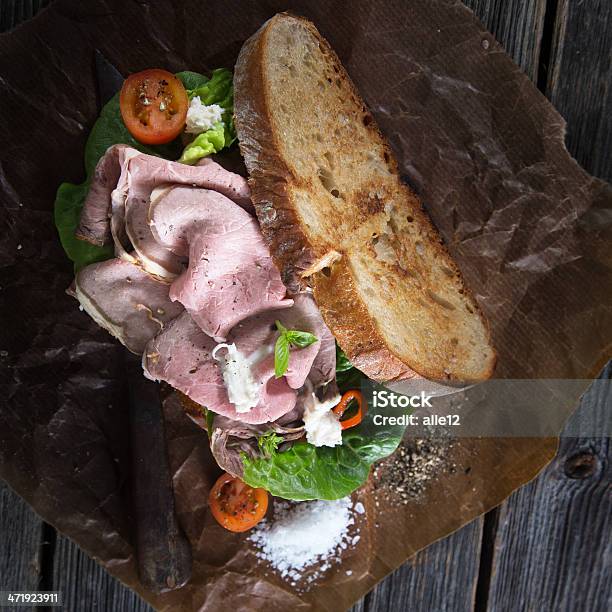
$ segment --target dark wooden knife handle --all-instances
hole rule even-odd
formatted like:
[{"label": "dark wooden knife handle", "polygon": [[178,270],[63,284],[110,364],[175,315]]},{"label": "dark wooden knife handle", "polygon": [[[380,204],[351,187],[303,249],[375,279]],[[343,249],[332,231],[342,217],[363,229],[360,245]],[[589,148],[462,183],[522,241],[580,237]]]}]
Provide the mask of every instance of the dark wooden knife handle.
[{"label": "dark wooden knife handle", "polygon": [[132,504],[136,526],[136,550],[140,580],[145,587],[156,592],[162,592],[182,587],[189,579],[191,574],[191,546],[179,526],[175,511],[175,505],[166,445],[163,416],[159,385],[143,377],[140,359],[131,356],[126,358],[127,378],[129,390],[132,468]]}]

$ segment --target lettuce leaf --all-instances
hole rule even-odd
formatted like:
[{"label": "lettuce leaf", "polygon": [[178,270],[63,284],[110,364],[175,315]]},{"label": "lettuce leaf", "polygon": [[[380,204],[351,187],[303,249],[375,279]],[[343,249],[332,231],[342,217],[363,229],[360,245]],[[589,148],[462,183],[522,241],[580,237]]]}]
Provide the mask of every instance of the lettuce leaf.
[{"label": "lettuce leaf", "polygon": [[354,367],[346,355],[342,350],[336,342],[336,373],[345,372],[349,370],[354,369]]},{"label": "lettuce leaf", "polygon": [[[213,70],[213,71],[210,79],[201,79],[193,78],[194,73],[190,73],[189,81],[196,86],[190,87],[184,82],[190,100],[197,95],[205,105],[218,104],[224,108],[227,108],[233,105],[233,76],[231,71],[224,68]],[[181,73],[178,73],[179,79]]]},{"label": "lettuce leaf", "polygon": [[[268,458],[251,459],[244,453],[242,457],[244,469],[243,480],[251,486],[264,488],[276,496],[299,501],[317,499],[333,500],[341,498],[349,494],[366,482],[372,463],[393,453],[401,441],[405,427],[400,425],[374,425],[373,420],[378,411],[369,407],[365,417],[360,425],[343,432],[343,442],[341,446],[333,447],[316,447],[303,441],[296,442],[287,450],[273,454]],[[406,412],[398,408],[397,415],[385,407],[385,416],[397,416]]]},{"label": "lettuce leaf", "polygon": [[218,152],[226,146],[225,131],[224,123],[219,122],[213,128],[196,136],[194,140],[185,147],[181,156],[178,161],[187,164],[193,164],[202,158],[214,153]]},{"label": "lettuce leaf", "polygon": [[[126,144],[148,154],[160,156],[169,159],[177,159],[181,152],[182,144],[180,137],[168,144],[151,146],[145,145],[135,140],[124,125],[119,108],[119,94],[117,93],[104,106],[89,135],[84,151],[86,177],[85,181],[78,185],[70,183],[62,183],[57,191],[54,209],[55,224],[63,247],[67,255],[73,262],[76,271],[91,263],[113,257],[113,251],[110,246],[98,247],[77,239],[74,234],[79,221],[80,214],[96,164],[110,146],[121,143]],[[197,90],[208,86],[208,95],[218,95],[228,105],[229,113],[233,113],[233,90],[231,86],[232,73],[228,70],[214,71],[211,79],[201,74],[188,71],[176,73],[188,91]],[[231,136],[228,126],[224,126],[223,135],[224,146],[229,146],[235,139],[235,131]],[[199,158],[192,154],[193,162],[214,151],[203,147]],[[217,135],[211,142],[216,147],[221,141]],[[215,78],[215,73],[224,72]],[[233,126],[230,115],[229,125]]]},{"label": "lettuce leaf", "polygon": [[178,138],[171,142],[163,145],[145,145],[134,139],[126,127],[121,116],[119,104],[119,93],[116,93],[104,106],[89,135],[85,148],[85,167],[87,178],[91,177],[97,163],[109,147],[115,144],[125,144],[147,154],[160,156],[169,159],[176,159],[181,149],[181,144]]},{"label": "lettuce leaf", "polygon": [[74,235],[79,222],[80,213],[97,163],[109,147],[115,144],[124,143],[148,154],[160,156],[173,159],[178,155],[181,145],[178,140],[165,145],[147,146],[135,140],[124,125],[119,108],[119,94],[117,93],[103,108],[90,133],[85,148],[85,160],[86,180],[79,185],[63,182],[58,189],[54,207],[55,224],[63,247],[67,255],[74,263],[75,272],[87,265],[113,257],[113,250],[111,246],[99,247],[78,239]]},{"label": "lettuce leaf", "polygon": [[193,90],[207,83],[210,79],[204,75],[196,72],[190,71],[182,71],[175,74],[180,79],[188,93]]},{"label": "lettuce leaf", "polygon": [[217,124],[211,129],[199,135],[185,147],[179,161],[188,164],[194,164],[200,159],[214,153],[218,153],[222,149],[231,146],[236,139],[236,134],[233,119],[233,76],[231,71],[223,68],[213,71],[210,79],[190,72],[178,73],[186,88],[190,100],[197,95],[204,105],[217,104],[223,108],[222,123]]}]

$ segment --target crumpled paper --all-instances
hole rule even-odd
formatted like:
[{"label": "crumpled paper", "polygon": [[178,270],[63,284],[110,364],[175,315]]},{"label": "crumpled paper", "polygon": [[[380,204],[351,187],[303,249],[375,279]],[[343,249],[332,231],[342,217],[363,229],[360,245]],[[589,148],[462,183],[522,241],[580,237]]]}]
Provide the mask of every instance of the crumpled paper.
[{"label": "crumpled paper", "polygon": [[[53,226],[52,207],[58,183],[83,179],[83,148],[97,111],[93,48],[97,48],[125,74],[154,66],[203,71],[222,66],[232,67],[241,44],[269,17],[290,5],[279,1],[142,2],[58,0],[33,21],[0,38],[1,190],[0,276],[2,405],[0,413],[0,475],[44,517],[160,610],[336,609],[347,607],[415,551],[448,534],[496,504],[536,474],[555,454],[556,439],[462,439],[452,447],[456,473],[441,474],[421,499],[406,506],[376,508],[369,485],[356,495],[366,506],[359,543],[311,589],[299,593],[258,562],[244,537],[221,530],[207,512],[207,492],[217,473],[203,432],[186,416],[172,396],[165,404],[166,430],[179,520],[193,546],[193,577],[185,588],[156,597],[138,583],[132,544],[134,530],[128,502],[129,456],[126,396],[121,368],[121,347],[91,321],[64,292],[73,277]],[[291,9],[312,19],[335,48],[394,148],[406,181],[419,193],[489,320],[499,356],[497,376],[505,378],[586,378],[596,375],[611,353],[611,187],[585,173],[565,151],[563,120],[461,3],[441,0],[398,1],[293,1]]]}]

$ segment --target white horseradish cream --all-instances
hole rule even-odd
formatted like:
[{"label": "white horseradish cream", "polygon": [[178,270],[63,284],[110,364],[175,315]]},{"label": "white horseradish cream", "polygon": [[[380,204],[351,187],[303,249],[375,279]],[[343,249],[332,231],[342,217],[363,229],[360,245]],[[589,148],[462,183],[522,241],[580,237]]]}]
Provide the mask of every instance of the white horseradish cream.
[{"label": "white horseradish cream", "polygon": [[222,121],[223,108],[217,104],[207,105],[203,104],[199,96],[195,96],[191,101],[187,112],[185,133],[200,134],[214,127],[214,125]]},{"label": "white horseradish cream", "polygon": [[[253,374],[253,368],[258,362],[272,352],[272,346],[265,346],[260,348],[247,357],[238,350],[235,344],[219,343],[212,352],[212,357],[221,363],[222,374],[229,400],[235,407],[237,413],[247,413],[259,403],[263,382],[257,381]],[[221,359],[217,358],[217,353],[222,349],[227,349],[226,353]]]},{"label": "white horseradish cream", "polygon": [[340,394],[330,399],[320,402],[313,392],[305,401],[305,409],[303,417],[305,427],[307,442],[315,446],[327,446],[331,447],[342,444],[342,427],[338,416],[330,410],[337,405],[341,398]]}]

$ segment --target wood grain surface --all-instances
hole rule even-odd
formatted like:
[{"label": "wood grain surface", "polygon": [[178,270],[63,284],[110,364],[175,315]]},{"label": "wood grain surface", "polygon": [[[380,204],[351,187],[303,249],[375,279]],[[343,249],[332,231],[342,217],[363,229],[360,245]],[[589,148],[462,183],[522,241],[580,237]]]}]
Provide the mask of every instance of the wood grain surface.
[{"label": "wood grain surface", "polygon": [[369,612],[382,611],[409,610],[413,612],[468,612],[474,610],[479,567],[483,523],[484,519],[480,517],[448,537],[433,544],[408,561],[384,580],[355,606],[352,610]]},{"label": "wood grain surface", "polygon": [[[612,609],[612,588],[610,571],[612,567],[612,450],[609,438],[568,438],[562,438],[557,456],[538,478],[516,492],[499,508],[487,609],[493,612],[510,610],[601,611]],[[568,423],[566,430],[586,411],[594,415],[596,423],[604,423],[612,408],[612,398],[609,386],[595,385],[584,397],[579,410]],[[601,377],[612,378],[612,364],[608,364]]]},{"label": "wood grain surface", "polygon": [[142,612],[153,609],[135,593],[123,585],[83,552],[74,543],[62,536],[58,536],[54,557],[53,572],[53,588],[62,592],[65,610],[78,611],[123,612],[123,611]]},{"label": "wood grain surface", "polygon": [[546,8],[546,0],[464,0],[464,4],[471,8],[488,30],[492,32],[508,53],[533,82],[537,81],[540,56],[540,51]]},{"label": "wood grain surface", "polygon": [[18,590],[37,589],[41,576],[41,544],[43,540],[43,522],[30,508],[25,502],[11,491],[4,483],[0,482],[0,590],[7,590],[14,589]]},{"label": "wood grain surface", "polygon": [[[610,440],[565,438],[553,463],[535,480],[512,495],[501,507],[421,552],[388,577],[354,607],[355,611],[379,612],[384,610],[439,611],[576,611],[603,612],[612,608],[612,509]],[[612,131],[611,60],[612,2],[608,0],[465,0],[531,79],[541,87],[568,121],[568,148],[589,172],[610,180],[612,176]],[[57,536],[7,487],[0,482],[0,589],[49,588],[63,590],[66,610],[144,611],[152,609],[107,573],[66,538]],[[0,32],[34,15],[47,0],[1,0],[0,5]],[[586,401],[596,403],[601,414],[612,409],[612,398],[591,394]],[[610,378],[612,367],[603,374]]]},{"label": "wood grain surface", "polygon": [[4,32],[10,29],[16,25],[30,18],[37,13],[40,9],[49,4],[49,0],[2,0],[0,3],[0,32]]},{"label": "wood grain surface", "polygon": [[567,121],[567,143],[569,151],[587,171],[607,181],[612,181],[612,2],[608,0],[559,0],[555,18],[546,93],[550,99]]}]

